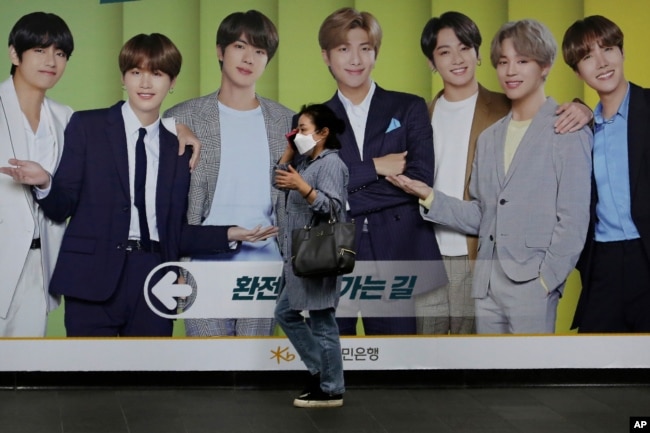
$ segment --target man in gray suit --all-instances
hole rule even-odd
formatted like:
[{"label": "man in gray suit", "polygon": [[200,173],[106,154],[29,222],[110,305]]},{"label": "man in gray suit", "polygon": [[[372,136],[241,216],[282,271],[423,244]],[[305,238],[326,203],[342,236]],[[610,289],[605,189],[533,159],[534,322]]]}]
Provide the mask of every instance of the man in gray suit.
[{"label": "man in gray suit", "polygon": [[[267,17],[255,10],[232,13],[222,21],[217,32],[217,52],[222,72],[221,87],[214,93],[176,105],[164,114],[188,126],[202,143],[200,160],[192,175],[189,197],[188,220],[189,224],[218,225],[282,226],[277,220],[284,205],[282,193],[272,187],[273,168],[286,147],[285,133],[291,130],[292,111],[276,102],[261,97],[255,93],[255,86],[277,49],[279,40],[275,26]],[[232,318],[228,319],[189,319],[185,321],[187,336],[255,335],[271,335],[273,328],[273,319]],[[282,261],[278,240],[272,238],[254,245],[245,246],[236,254],[228,255],[192,257],[192,260],[211,261]]]},{"label": "man in gray suit", "polygon": [[471,295],[475,298],[477,332],[485,334],[514,333],[553,333],[555,329],[556,310],[566,279],[575,266],[584,244],[589,218],[592,134],[586,127],[576,132],[559,135],[554,132],[558,103],[545,96],[544,85],[558,48],[550,31],[540,23],[531,19],[504,24],[492,42],[491,60],[505,94],[513,102],[510,113],[483,132],[479,138],[470,181],[470,202],[453,198],[401,175],[389,178],[394,184],[420,197],[424,218],[479,237],[478,253]]}]

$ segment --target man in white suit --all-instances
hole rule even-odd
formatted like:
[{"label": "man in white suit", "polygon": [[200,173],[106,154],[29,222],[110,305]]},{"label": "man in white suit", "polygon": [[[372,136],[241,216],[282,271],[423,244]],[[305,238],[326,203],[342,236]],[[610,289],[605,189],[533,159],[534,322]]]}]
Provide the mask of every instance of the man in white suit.
[{"label": "man in white suit", "polygon": [[[53,13],[35,12],[24,16],[17,21],[9,36],[9,56],[12,62],[11,77],[0,84],[0,162],[5,163],[10,159],[38,161],[50,174],[56,170],[62,152],[64,131],[73,110],[46,97],[46,92],[57,84],[63,74],[74,47],[72,34],[64,21]],[[41,337],[46,334],[47,313],[58,306],[58,300],[48,294],[49,279],[55,264],[65,226],[45,218],[35,201],[29,188],[5,176],[0,176],[0,273],[0,337]]]},{"label": "man in white suit", "polygon": [[510,113],[487,129],[479,136],[470,179],[470,202],[454,198],[400,175],[391,177],[391,182],[421,197],[424,218],[453,228],[464,233],[478,235],[479,243],[471,295],[475,299],[477,332],[485,334],[516,333],[553,333],[555,329],[556,310],[566,279],[575,266],[585,241],[589,215],[592,134],[586,127],[576,132],[561,134],[554,133],[557,105],[553,99],[545,97],[544,84],[556,54],[557,46],[549,30],[540,23],[530,19],[505,24],[494,38],[491,49],[491,60],[505,94],[513,102]]}]

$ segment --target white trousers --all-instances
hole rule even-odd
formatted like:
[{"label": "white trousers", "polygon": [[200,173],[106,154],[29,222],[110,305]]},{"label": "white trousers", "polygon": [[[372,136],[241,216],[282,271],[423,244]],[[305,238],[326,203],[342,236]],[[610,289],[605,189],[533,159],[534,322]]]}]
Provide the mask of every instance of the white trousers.
[{"label": "white trousers", "polygon": [[7,316],[0,319],[0,337],[44,337],[47,325],[47,295],[44,290],[43,273],[40,249],[30,249],[27,258],[12,299]]}]

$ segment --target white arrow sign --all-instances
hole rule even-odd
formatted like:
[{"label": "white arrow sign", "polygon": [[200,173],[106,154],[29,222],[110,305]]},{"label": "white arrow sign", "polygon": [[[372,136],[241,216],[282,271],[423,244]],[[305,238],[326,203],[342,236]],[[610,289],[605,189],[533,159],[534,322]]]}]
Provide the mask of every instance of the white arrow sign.
[{"label": "white arrow sign", "polygon": [[[202,318],[230,318],[234,317],[263,318],[273,317],[275,306],[281,283],[282,262],[231,262],[223,261],[205,262],[165,262],[152,270],[145,281],[144,292],[146,302],[154,313],[162,317],[175,319]],[[337,317],[357,317],[360,311],[364,317],[394,317],[411,316],[415,314],[413,296],[436,289],[435,282],[440,280],[436,267],[430,265],[430,261],[358,261],[353,273],[343,276],[340,301],[337,310]],[[196,284],[194,294],[191,286],[175,284],[176,273],[162,269],[167,267],[184,270],[191,275]],[[154,296],[170,310],[177,309],[176,297],[191,297],[191,302],[181,311],[159,311],[150,301]],[[165,277],[150,289],[149,282],[159,272],[166,273]]]},{"label": "white arrow sign", "polygon": [[170,271],[164,275],[158,283],[151,290],[153,295],[167,308],[171,310],[177,308],[177,302],[175,298],[180,297],[186,297],[192,294],[192,286],[185,284],[174,284],[178,277],[173,271]]}]

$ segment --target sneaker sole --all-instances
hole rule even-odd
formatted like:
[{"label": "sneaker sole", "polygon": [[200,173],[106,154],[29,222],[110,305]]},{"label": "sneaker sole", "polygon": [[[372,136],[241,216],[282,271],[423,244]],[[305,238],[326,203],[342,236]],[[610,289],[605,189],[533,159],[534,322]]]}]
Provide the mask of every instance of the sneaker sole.
[{"label": "sneaker sole", "polygon": [[339,407],[343,406],[343,399],[337,400],[305,400],[295,399],[293,402],[293,406],[301,408],[328,408]]}]

